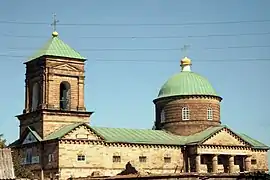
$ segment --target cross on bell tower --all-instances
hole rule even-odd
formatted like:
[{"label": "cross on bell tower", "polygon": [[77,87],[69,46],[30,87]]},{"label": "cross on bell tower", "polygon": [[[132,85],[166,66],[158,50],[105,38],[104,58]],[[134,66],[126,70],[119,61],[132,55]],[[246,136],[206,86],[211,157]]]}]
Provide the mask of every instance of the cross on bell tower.
[{"label": "cross on bell tower", "polygon": [[56,19],[56,15],[54,12],[53,17],[53,23],[50,25],[53,26],[53,32],[56,32],[56,29],[57,23],[60,21]]}]

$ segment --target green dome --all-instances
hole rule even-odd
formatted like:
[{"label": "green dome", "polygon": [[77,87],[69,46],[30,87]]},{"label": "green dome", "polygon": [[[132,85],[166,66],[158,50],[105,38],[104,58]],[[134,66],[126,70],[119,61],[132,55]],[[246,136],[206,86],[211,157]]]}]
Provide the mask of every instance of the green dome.
[{"label": "green dome", "polygon": [[218,96],[216,92],[208,80],[200,75],[193,72],[187,71],[183,71],[177,74],[176,74],[169,79],[162,87],[159,92],[158,97],[159,98],[172,96],[187,95],[207,95]]}]

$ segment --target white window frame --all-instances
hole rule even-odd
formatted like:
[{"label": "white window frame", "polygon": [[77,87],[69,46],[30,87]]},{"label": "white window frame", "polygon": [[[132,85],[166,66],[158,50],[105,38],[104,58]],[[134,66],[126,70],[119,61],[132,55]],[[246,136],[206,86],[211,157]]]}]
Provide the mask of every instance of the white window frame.
[{"label": "white window frame", "polygon": [[163,123],[165,122],[165,111],[164,108],[161,112],[160,117],[160,122]]},{"label": "white window frame", "polygon": [[189,120],[190,118],[190,112],[188,107],[183,107],[182,110],[182,120]]},{"label": "white window frame", "polygon": [[210,106],[207,110],[207,120],[213,120],[213,110]]}]

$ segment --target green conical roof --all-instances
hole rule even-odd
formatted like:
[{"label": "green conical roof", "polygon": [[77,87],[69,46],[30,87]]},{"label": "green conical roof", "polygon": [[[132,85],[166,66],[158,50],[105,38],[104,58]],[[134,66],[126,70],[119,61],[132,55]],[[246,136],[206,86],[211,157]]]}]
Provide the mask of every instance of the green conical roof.
[{"label": "green conical roof", "polygon": [[50,38],[47,43],[39,50],[32,56],[27,60],[30,61],[45,55],[50,56],[64,57],[77,59],[86,60],[86,58],[85,58],[72,48],[61,40],[58,36],[58,34],[57,32],[53,32],[51,40]]}]

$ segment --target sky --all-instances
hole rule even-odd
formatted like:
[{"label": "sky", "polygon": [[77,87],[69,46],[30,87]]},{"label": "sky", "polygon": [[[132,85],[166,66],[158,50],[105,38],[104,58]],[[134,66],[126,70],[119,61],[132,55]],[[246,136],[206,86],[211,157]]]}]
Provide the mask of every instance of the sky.
[{"label": "sky", "polygon": [[[180,71],[180,59],[186,54],[193,61],[192,70],[208,78],[211,83],[223,100],[221,104],[221,122],[236,131],[241,132],[270,145],[269,133],[270,129],[269,113],[270,89],[269,77],[270,59],[270,21],[269,0],[238,0],[217,1],[213,0],[135,0],[121,0],[107,1],[103,0],[57,1],[38,1],[2,0],[0,8],[0,57],[1,61],[0,72],[1,83],[0,94],[1,117],[0,122],[0,133],[3,133],[8,142],[12,142],[18,138],[19,122],[15,116],[21,114],[24,108],[24,89],[25,67],[23,62],[44,44],[51,36],[53,29],[51,25],[54,12],[60,24],[56,27],[60,38],[87,58],[86,69],[85,101],[87,110],[96,112],[91,117],[90,125],[94,126],[140,128],[152,128],[154,120],[154,105],[152,100],[156,98],[159,90],[169,77]],[[185,53],[181,49],[185,45],[190,45],[189,49]]]}]

